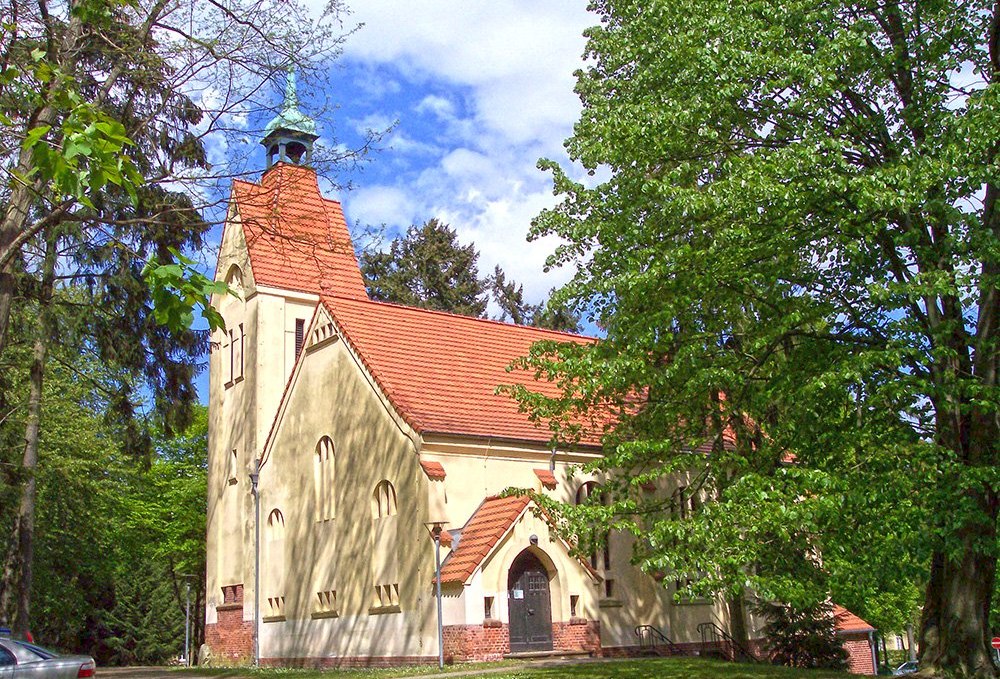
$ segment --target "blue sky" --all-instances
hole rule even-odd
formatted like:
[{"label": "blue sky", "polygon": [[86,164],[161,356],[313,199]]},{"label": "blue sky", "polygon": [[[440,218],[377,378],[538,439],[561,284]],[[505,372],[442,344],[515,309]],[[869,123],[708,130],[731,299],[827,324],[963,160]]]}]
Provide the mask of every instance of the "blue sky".
[{"label": "blue sky", "polygon": [[[536,303],[573,274],[567,270],[543,272],[544,261],[556,245],[552,239],[526,242],[531,219],[555,201],[549,176],[535,168],[539,157],[568,161],[562,146],[580,112],[580,102],[573,91],[575,70],[581,67],[585,41],[581,33],[597,19],[586,12],[586,0],[551,0],[544,2],[462,0],[356,0],[343,18],[345,30],[361,25],[346,41],[343,55],[330,66],[329,81],[322,92],[307,81],[300,86],[301,108],[308,114],[333,105],[333,130],[321,127],[321,142],[357,145],[367,129],[394,128],[363,169],[339,179],[351,181],[352,190],[330,193],[342,201],[349,224],[360,227],[385,225],[387,238],[395,237],[410,225],[435,217],[455,228],[462,243],[474,243],[480,252],[479,272],[490,273],[497,264],[524,288],[527,299]],[[207,395],[207,374],[198,379],[199,394]],[[277,107],[281,89],[276,85],[274,96]],[[320,7],[326,0],[308,0]]]},{"label": "blue sky", "polygon": [[347,40],[344,55],[332,69],[333,90],[326,98],[338,106],[336,137],[351,143],[367,128],[382,129],[397,125],[371,163],[352,179],[356,188],[340,195],[350,224],[387,225],[391,235],[435,216],[455,228],[464,242],[475,242],[481,253],[480,272],[490,272],[496,263],[521,284],[533,302],[542,299],[550,288],[565,281],[571,272],[542,273],[545,256],[554,248],[551,241],[528,244],[525,239],[531,218],[554,202],[550,178],[535,168],[539,157],[565,158],[562,145],[579,113],[579,101],[573,91],[573,71],[582,65],[583,29],[594,22],[583,0],[544,2],[511,2],[356,0],[344,25],[364,24]]}]

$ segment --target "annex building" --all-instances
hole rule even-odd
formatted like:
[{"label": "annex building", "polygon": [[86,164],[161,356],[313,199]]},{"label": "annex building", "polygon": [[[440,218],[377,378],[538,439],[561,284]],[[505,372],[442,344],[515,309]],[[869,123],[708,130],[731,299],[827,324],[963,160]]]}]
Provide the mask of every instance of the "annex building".
[{"label": "annex building", "polygon": [[[646,624],[668,636],[674,651],[718,650],[729,624],[727,606],[715,600],[674,601],[674,585],[654,579],[630,565],[632,536],[613,534],[603,552],[581,558],[549,530],[547,521],[526,496],[501,496],[508,487],[528,489],[568,503],[585,499],[603,480],[569,471],[601,454],[597,439],[553,453],[547,431],[530,422],[514,401],[494,390],[518,377],[504,368],[539,339],[591,342],[584,337],[372,301],[365,289],[340,203],[321,196],[315,172],[307,166],[316,126],[298,111],[291,87],[282,112],[267,129],[268,167],[258,183],[235,180],[215,275],[238,293],[214,299],[228,328],[214,336],[210,361],[206,643],[213,662],[244,662],[253,657],[255,618],[259,610],[258,652],[262,663],[313,666],[374,665],[437,660],[438,650],[434,544],[428,526],[442,524],[443,653],[452,659],[496,659],[517,652],[574,651],[608,655],[634,653],[654,640]],[[857,671],[871,671],[870,627],[854,618],[851,633],[859,639]],[[681,475],[645,491],[669,496],[688,481]],[[759,637],[759,620],[746,620],[752,637]],[[258,514],[250,475],[257,474]]]}]

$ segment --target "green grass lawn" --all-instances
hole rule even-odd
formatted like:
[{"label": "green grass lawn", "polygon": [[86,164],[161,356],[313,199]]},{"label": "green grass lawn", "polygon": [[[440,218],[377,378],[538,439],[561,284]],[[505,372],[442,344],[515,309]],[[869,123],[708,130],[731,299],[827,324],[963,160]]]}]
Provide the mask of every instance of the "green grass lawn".
[{"label": "green grass lawn", "polygon": [[[699,658],[676,658],[594,661],[573,664],[547,665],[535,664],[527,666],[520,662],[460,664],[445,667],[447,673],[460,673],[471,679],[482,677],[492,679],[573,679],[596,678],[619,679],[843,679],[854,675],[826,670],[800,670],[775,666],[735,663]],[[386,669],[344,670],[289,670],[285,669],[177,670],[178,675],[190,674],[237,678],[266,679],[386,679],[439,673],[435,665]]]}]

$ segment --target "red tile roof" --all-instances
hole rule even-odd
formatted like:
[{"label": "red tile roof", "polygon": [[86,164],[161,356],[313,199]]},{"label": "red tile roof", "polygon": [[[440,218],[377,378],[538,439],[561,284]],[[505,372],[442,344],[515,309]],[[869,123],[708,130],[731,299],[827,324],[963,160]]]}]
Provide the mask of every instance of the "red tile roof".
[{"label": "red tile roof", "polygon": [[530,498],[526,496],[499,497],[492,496],[485,499],[462,530],[457,547],[444,562],[441,569],[441,582],[464,583],[475,571],[530,502]]},{"label": "red tile roof", "polygon": [[446,477],[446,473],[441,463],[434,461],[427,461],[421,460],[420,465],[427,476],[432,480],[444,480]]},{"label": "red tile roof", "polygon": [[835,630],[838,634],[875,631],[875,628],[859,617],[842,606],[834,605]]},{"label": "red tile roof", "polygon": [[557,485],[556,479],[552,471],[548,469],[534,469],[534,472],[541,482],[543,486],[549,489],[554,489]]},{"label": "red tile roof", "polygon": [[244,227],[255,282],[259,284],[319,294],[327,290],[341,296],[368,299],[340,203],[321,197],[315,172],[311,169],[284,163],[277,163],[262,176],[260,184],[238,180],[233,182],[232,199]]},{"label": "red tile roof", "polygon": [[[322,197],[314,170],[281,162],[263,174],[260,184],[234,181],[232,200],[244,226],[254,278],[260,284],[319,294],[348,339],[397,411],[417,432],[466,435],[547,443],[551,433],[528,420],[511,397],[494,393],[500,384],[530,383],[532,389],[555,396],[559,390],[549,382],[536,382],[528,376],[505,372],[506,366],[538,340],[594,341],[581,336],[369,301],[340,204]],[[599,431],[584,442],[599,446]]]},{"label": "red tile roof", "polygon": [[[506,371],[506,366],[515,358],[527,354],[532,344],[541,340],[589,342],[594,340],[576,335],[378,302],[324,295],[322,300],[336,320],[349,344],[353,347],[399,414],[418,432],[473,436],[546,443],[552,437],[548,430],[530,421],[510,396],[496,393],[498,385],[518,383],[528,384],[532,390],[555,396],[560,392],[554,383],[534,380],[532,374]],[[591,433],[582,443],[598,446],[600,431]]]}]

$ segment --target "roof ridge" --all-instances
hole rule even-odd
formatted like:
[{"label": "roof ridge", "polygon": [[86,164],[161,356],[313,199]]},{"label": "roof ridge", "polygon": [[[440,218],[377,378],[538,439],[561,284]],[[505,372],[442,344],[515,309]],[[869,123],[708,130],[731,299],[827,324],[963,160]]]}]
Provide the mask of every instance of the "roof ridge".
[{"label": "roof ridge", "polygon": [[532,332],[547,333],[585,340],[597,341],[600,339],[592,336],[540,327],[506,322],[494,319],[470,316],[451,312],[371,299],[366,300],[333,293],[323,293],[323,296],[333,299],[342,299],[350,301],[360,301],[378,305],[403,309],[430,314],[496,325],[502,327],[522,329]]}]

